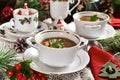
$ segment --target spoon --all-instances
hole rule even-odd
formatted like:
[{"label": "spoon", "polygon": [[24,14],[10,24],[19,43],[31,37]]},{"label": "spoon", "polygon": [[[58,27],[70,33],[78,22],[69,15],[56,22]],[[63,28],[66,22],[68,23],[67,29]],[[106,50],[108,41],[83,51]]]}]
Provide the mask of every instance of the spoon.
[{"label": "spoon", "polygon": [[102,49],[103,49],[103,48],[102,44],[95,40],[89,40],[88,44],[87,45],[86,50],[89,51],[89,50],[92,46],[96,46]]}]

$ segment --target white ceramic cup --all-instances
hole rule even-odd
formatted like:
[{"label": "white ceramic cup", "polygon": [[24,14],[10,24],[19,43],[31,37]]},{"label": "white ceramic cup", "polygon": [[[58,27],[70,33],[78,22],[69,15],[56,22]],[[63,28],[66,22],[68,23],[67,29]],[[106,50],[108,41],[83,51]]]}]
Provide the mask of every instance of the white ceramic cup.
[{"label": "white ceramic cup", "polygon": [[13,17],[10,21],[12,25],[13,24],[15,27],[15,29],[19,30],[17,31],[26,32],[31,32],[35,30],[36,28],[37,30],[38,24],[38,11],[35,9],[29,8],[29,11],[33,13],[29,15],[22,15],[18,14],[19,10],[23,9],[21,8],[18,9],[15,9],[13,12]]},{"label": "white ceramic cup", "polygon": [[[100,35],[104,32],[105,28],[106,25],[109,20],[109,16],[107,14],[99,12],[89,11],[82,11],[84,12],[79,12],[74,14],[73,17],[75,23],[76,29],[76,33],[83,37],[88,38],[96,38],[100,36],[102,36]],[[100,21],[84,21],[80,20],[81,17],[86,16],[94,16],[92,15],[97,15],[97,17],[104,19]]]},{"label": "white ceramic cup", "polygon": [[[83,48],[83,46],[87,45],[88,41],[87,39],[82,38],[77,35],[77,34],[66,31],[50,30],[47,30],[40,32],[36,34],[34,38],[32,37],[28,38],[26,41],[29,45],[35,48],[39,51],[39,57],[40,61],[46,64],[47,65],[54,67],[63,67],[68,65],[73,62],[77,52],[79,49]],[[41,43],[44,39],[48,38],[52,38],[53,37],[61,37],[69,39],[75,42],[76,44],[77,45],[67,48],[52,48],[45,46],[42,44]],[[37,45],[37,46],[32,44],[32,39],[34,39]],[[82,41],[82,45],[81,43]]]},{"label": "white ceramic cup", "polygon": [[70,3],[73,3],[75,1],[71,0],[67,0],[61,1],[63,0],[59,1],[61,0],[50,0],[50,14],[53,19],[55,19],[53,23],[55,26],[60,18],[64,19],[69,15],[67,14],[71,14],[72,11],[79,5],[80,1],[81,0],[75,0],[78,2],[74,4],[76,5],[72,6],[71,10],[70,7]]}]

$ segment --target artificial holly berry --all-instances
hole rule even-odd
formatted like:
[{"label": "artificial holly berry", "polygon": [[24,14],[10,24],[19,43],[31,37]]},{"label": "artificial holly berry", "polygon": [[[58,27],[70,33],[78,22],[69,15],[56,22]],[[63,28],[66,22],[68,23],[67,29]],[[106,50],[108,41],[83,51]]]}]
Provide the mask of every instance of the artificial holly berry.
[{"label": "artificial holly berry", "polygon": [[8,70],[7,72],[8,76],[11,76],[9,77],[13,76],[14,73],[13,70]]},{"label": "artificial holly berry", "polygon": [[18,70],[20,70],[22,67],[23,66],[19,63],[15,65],[15,69]]},{"label": "artificial holly berry", "polygon": [[16,74],[16,78],[17,78],[19,79],[23,77],[23,73],[19,72]]},{"label": "artificial holly berry", "polygon": [[43,74],[39,72],[38,75],[40,77],[44,76],[43,75]]},{"label": "artificial holly berry", "polygon": [[13,14],[13,8],[9,6],[5,6],[7,7],[4,7],[2,11],[2,15],[3,17],[8,18],[12,16]]},{"label": "artificial holly berry", "polygon": [[46,77],[43,76],[39,79],[42,80],[47,80]]},{"label": "artificial holly berry", "polygon": [[26,80],[28,79],[24,76],[19,79],[20,80]]},{"label": "artificial holly berry", "polygon": [[36,80],[37,76],[37,75],[34,74],[30,79],[31,80]]}]

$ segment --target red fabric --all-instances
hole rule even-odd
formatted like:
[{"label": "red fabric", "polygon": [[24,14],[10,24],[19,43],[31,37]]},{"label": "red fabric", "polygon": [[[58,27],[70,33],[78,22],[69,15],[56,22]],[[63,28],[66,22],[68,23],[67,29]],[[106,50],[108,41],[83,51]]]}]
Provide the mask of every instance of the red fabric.
[{"label": "red fabric", "polygon": [[[113,56],[112,54],[101,49],[95,46],[92,46],[88,52],[90,57],[90,64],[91,70],[95,79],[96,80],[109,80],[109,78],[102,78],[98,76],[101,69],[104,64],[110,60]],[[120,64],[118,60],[115,58],[114,57],[114,62],[113,60],[114,64],[116,64],[120,69]],[[113,79],[116,80],[120,80],[120,78],[118,79]]]},{"label": "red fabric", "polygon": [[111,20],[110,25],[111,25],[115,28],[120,28],[120,18],[111,18]]}]

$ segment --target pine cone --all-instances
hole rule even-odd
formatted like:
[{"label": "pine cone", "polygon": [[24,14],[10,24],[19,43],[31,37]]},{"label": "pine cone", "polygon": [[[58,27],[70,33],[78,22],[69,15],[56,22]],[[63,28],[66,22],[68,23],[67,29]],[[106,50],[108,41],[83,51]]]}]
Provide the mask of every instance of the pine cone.
[{"label": "pine cone", "polygon": [[29,47],[25,40],[26,39],[18,39],[14,46],[14,50],[15,49],[17,53],[22,53],[23,52]]}]

